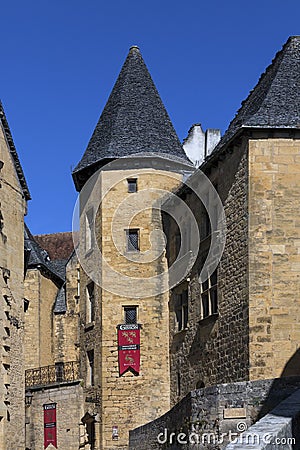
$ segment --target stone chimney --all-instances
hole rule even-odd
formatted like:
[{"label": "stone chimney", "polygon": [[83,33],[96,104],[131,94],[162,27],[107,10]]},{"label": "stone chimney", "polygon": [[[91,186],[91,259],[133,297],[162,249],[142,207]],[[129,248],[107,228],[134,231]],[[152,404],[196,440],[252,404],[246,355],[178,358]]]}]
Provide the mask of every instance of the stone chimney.
[{"label": "stone chimney", "polygon": [[206,132],[203,131],[200,123],[192,125],[188,133],[188,136],[184,139],[183,143],[183,147],[185,152],[188,157],[193,163],[197,168],[203,163],[205,159],[213,150],[216,146],[220,140],[221,134],[219,129],[207,129]]}]

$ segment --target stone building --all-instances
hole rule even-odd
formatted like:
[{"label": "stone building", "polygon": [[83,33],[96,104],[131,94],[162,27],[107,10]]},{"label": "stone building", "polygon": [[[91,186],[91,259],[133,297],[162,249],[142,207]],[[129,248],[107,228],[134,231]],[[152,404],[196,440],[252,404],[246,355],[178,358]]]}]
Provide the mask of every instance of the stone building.
[{"label": "stone building", "polygon": [[0,365],[0,448],[7,449],[23,450],[25,441],[24,424],[24,394],[25,390],[24,379],[24,290],[23,282],[24,274],[24,216],[27,212],[27,201],[31,198],[2,105],[0,103],[0,285],[1,289],[0,324],[1,342]]},{"label": "stone building", "polygon": [[[96,449],[128,448],[128,429],[151,420],[166,412],[170,406],[169,358],[168,325],[168,292],[156,285],[163,282],[166,261],[164,252],[156,255],[151,242],[155,245],[159,239],[154,235],[161,227],[160,219],[153,209],[154,203],[179,185],[184,174],[193,172],[193,168],[184,152],[148,71],[137,47],[132,47],[93,134],[85,153],[73,173],[75,185],[80,192],[80,225],[81,235],[79,252],[82,269],[80,275],[80,315],[81,319],[80,336],[80,368],[84,386],[84,394],[89,398],[99,398],[96,423],[92,424]],[[140,332],[140,341],[136,341],[137,348],[124,356],[126,363],[121,367],[120,335],[128,337],[127,345],[131,342],[130,333],[135,334]],[[92,420],[96,413],[86,407],[86,417]]]},{"label": "stone building", "polygon": [[[1,358],[2,383],[0,387],[0,448],[36,450],[46,446],[63,450],[128,450],[129,431],[155,419],[154,434],[158,425],[185,414],[190,409],[223,409],[227,400],[247,402],[248,390],[253,401],[257,392],[267,392],[272,382],[263,380],[293,375],[300,376],[299,369],[299,225],[296,213],[299,201],[299,153],[300,37],[291,37],[246,99],[221,140],[219,130],[203,131],[200,124],[195,124],[181,145],[138,48],[131,48],[85,152],[73,173],[74,184],[79,194],[74,245],[71,233],[33,236],[23,222],[29,193],[2,107],[0,111],[1,129],[0,184],[0,260],[2,295],[1,320],[3,343]],[[141,442],[141,435],[137,431],[133,448],[158,448],[148,442]],[[279,384],[282,392],[291,392],[295,385]],[[215,385],[230,383],[225,394]],[[249,384],[234,386],[236,382],[250,383],[254,380],[255,390]]]},{"label": "stone building", "polygon": [[[296,212],[299,206],[300,181],[299,176],[300,126],[300,37],[291,37],[280,51],[242,105],[219,144],[191,177],[188,183],[180,188],[177,193],[191,209],[199,227],[200,245],[197,260],[190,272],[170,293],[170,352],[172,405],[194,389],[217,384],[300,375],[298,354],[300,330],[299,275],[299,220]],[[216,270],[208,272],[208,279],[199,280],[213,235],[218,232],[218,228],[213,222],[213,195],[207,201],[210,217],[193,188],[201,181],[199,171],[205,174],[213,186],[209,195],[216,190],[222,202],[226,218],[226,241],[223,254]],[[172,245],[172,236],[176,235],[176,226],[167,215],[165,221],[165,230],[168,237],[168,260],[171,265],[176,256],[176,246]]]}]

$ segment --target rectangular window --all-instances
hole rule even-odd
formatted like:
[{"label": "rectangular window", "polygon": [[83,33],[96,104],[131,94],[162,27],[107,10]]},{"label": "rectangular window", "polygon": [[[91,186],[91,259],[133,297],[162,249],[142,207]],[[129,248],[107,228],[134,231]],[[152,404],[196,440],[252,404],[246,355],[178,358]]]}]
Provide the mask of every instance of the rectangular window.
[{"label": "rectangular window", "polygon": [[124,307],[124,318],[125,324],[136,324],[137,322],[137,307],[135,306],[127,306],[129,307]]},{"label": "rectangular window", "polygon": [[186,289],[176,296],[176,305],[175,309],[177,325],[177,331],[180,331],[187,328],[188,320],[188,290]]},{"label": "rectangular window", "polygon": [[130,229],[126,231],[127,249],[127,251],[139,251],[139,229]]},{"label": "rectangular window", "polygon": [[206,281],[201,284],[201,318],[203,319],[207,317],[218,313],[218,302],[217,279],[217,268],[210,276]]},{"label": "rectangular window", "polygon": [[94,384],[94,350],[89,350],[91,351],[87,351],[87,385],[89,386],[93,386]]},{"label": "rectangular window", "polygon": [[94,282],[92,282],[87,285],[86,292],[86,323],[90,323],[94,321],[95,319],[95,303],[94,286]]},{"label": "rectangular window", "polygon": [[129,178],[128,180],[127,178],[128,187],[128,191],[129,193],[133,193],[137,192],[137,179],[135,178]]},{"label": "rectangular window", "polygon": [[86,213],[85,222],[85,248],[86,252],[88,252],[92,249],[93,245],[93,210],[92,208]]}]

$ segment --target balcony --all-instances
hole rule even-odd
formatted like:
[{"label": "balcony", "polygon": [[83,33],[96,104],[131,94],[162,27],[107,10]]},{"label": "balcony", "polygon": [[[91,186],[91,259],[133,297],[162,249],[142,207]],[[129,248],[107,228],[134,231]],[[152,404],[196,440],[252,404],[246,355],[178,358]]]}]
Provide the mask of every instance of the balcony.
[{"label": "balcony", "polygon": [[54,385],[62,383],[68,383],[77,381],[80,379],[79,374],[79,361],[70,361],[72,362],[58,363],[54,365],[47,366],[31,369],[25,370],[25,384],[26,388],[29,388],[37,386]]}]

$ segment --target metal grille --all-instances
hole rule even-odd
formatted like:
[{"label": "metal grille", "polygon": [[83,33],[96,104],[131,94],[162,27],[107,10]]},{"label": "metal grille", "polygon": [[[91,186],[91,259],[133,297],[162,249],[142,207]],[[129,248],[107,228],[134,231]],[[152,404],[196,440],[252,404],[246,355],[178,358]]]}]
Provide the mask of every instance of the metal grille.
[{"label": "metal grille", "polygon": [[137,323],[137,308],[135,307],[125,307],[125,324],[132,324]]},{"label": "metal grille", "polygon": [[127,233],[127,250],[130,251],[135,251],[139,250],[139,243],[138,230],[136,229],[134,230],[128,230]]},{"label": "metal grille", "polygon": [[69,362],[63,363],[58,363],[55,365],[47,366],[31,369],[25,371],[25,383],[26,387],[31,387],[41,385],[46,385],[55,384],[59,382],[71,382],[79,380],[79,363],[76,361]]}]

